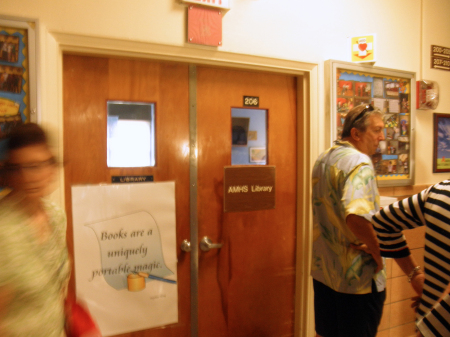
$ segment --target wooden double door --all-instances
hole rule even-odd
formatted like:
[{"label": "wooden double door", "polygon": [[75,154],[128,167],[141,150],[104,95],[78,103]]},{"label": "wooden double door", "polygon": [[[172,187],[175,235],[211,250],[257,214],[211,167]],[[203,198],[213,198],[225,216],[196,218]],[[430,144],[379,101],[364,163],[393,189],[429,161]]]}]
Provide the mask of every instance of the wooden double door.
[{"label": "wooden double door", "polygon": [[[109,183],[114,175],[152,175],[155,181],[176,181],[176,227],[178,266],[178,323],[169,326],[124,334],[128,337],[193,337],[192,330],[201,337],[266,336],[294,336],[297,175],[297,138],[296,77],[286,75],[200,66],[196,67],[195,83],[197,124],[195,130],[190,123],[190,78],[188,64],[144,60],[72,55],[63,55],[63,83],[65,188],[69,250],[73,253],[72,234],[71,185]],[[223,213],[223,189],[224,167],[231,164],[232,136],[231,109],[243,107],[243,96],[257,96],[260,100],[260,109],[267,109],[267,138],[268,164],[276,166],[276,208],[270,210]],[[110,100],[145,102],[154,102],[156,109],[156,166],[133,168],[107,168],[107,118],[106,103]],[[198,241],[205,236],[223,244],[222,248],[198,253],[197,261],[191,261],[191,253],[180,250],[182,240],[190,240],[190,221],[196,217],[198,224]],[[190,184],[190,137],[195,131],[197,140],[197,184]],[[196,188],[197,210],[193,217],[190,207],[191,188]],[[191,293],[191,274],[198,275],[198,282]],[[192,307],[191,298],[198,298],[198,303]],[[76,287],[72,280],[71,291]]]}]

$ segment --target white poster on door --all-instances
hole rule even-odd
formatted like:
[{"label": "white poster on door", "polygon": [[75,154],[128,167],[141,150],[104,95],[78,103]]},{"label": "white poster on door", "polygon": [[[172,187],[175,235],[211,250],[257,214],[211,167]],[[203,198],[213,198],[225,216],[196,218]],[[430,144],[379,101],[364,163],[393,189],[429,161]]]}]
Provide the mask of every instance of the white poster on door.
[{"label": "white poster on door", "polygon": [[171,182],[153,183],[72,186],[73,227],[76,293],[78,298],[86,303],[91,313],[98,323],[103,336],[108,336],[172,324],[178,320],[175,197],[175,183]]}]

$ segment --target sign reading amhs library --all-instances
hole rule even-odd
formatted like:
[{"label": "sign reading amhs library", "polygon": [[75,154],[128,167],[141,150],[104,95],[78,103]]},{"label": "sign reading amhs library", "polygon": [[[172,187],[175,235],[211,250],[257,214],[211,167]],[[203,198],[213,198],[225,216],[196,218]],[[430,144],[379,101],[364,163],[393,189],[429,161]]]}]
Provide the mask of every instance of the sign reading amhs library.
[{"label": "sign reading amhs library", "polygon": [[275,166],[228,166],[224,168],[224,212],[237,212],[261,210],[271,209],[275,209]]}]

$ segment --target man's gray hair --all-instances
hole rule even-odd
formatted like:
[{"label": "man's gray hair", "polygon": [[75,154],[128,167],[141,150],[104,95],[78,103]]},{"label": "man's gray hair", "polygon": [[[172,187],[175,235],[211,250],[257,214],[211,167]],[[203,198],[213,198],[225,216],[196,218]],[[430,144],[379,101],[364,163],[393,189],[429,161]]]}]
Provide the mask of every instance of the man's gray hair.
[{"label": "man's gray hair", "polygon": [[342,135],[342,139],[346,138],[351,136],[351,129],[354,128],[361,132],[365,132],[369,124],[369,120],[370,116],[376,115],[382,117],[383,113],[378,109],[373,108],[371,104],[362,104],[355,107],[348,112],[346,116],[343,128]]}]

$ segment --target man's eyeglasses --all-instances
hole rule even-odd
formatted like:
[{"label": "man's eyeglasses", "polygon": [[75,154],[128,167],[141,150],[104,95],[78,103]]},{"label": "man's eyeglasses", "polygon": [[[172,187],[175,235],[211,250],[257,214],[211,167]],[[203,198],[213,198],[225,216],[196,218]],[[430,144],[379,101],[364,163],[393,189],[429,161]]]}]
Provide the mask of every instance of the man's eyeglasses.
[{"label": "man's eyeglasses", "polygon": [[358,120],[362,118],[366,112],[373,111],[374,111],[374,109],[372,105],[368,104],[369,105],[366,105],[364,109],[360,112],[354,120],[353,119],[352,126],[358,121],[356,120]]},{"label": "man's eyeglasses", "polygon": [[49,159],[44,161],[31,163],[27,164],[14,164],[6,163],[4,167],[6,170],[14,173],[23,171],[24,172],[36,172],[54,165],[56,164],[55,157],[54,159],[53,157]]}]

